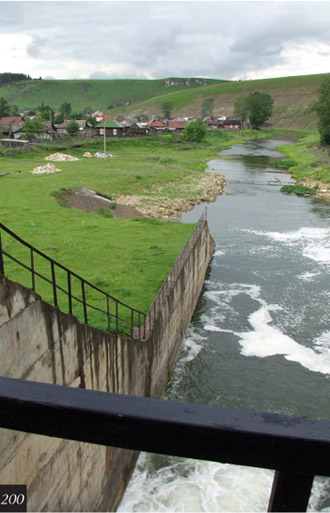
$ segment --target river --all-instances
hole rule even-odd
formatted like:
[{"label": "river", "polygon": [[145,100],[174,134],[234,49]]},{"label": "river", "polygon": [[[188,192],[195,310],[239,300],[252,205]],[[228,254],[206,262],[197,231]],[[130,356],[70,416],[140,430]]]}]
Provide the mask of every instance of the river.
[{"label": "river", "polygon": [[[227,194],[218,197],[216,202],[207,205],[208,225],[217,245],[203,291],[181,349],[178,360],[166,393],[166,399],[273,412],[330,420],[329,378],[330,374],[330,205],[316,199],[295,197],[282,194],[279,186],[267,185],[278,179],[288,184],[291,176],[277,173],[269,167],[270,161],[282,157],[275,148],[290,141],[271,139],[236,145],[220,153],[220,158],[209,162],[209,170],[223,175],[234,182],[226,187]],[[135,471],[118,511],[215,511],[219,512],[266,511],[274,472],[266,470],[155,455],[141,454]],[[330,511],[330,480],[316,477],[309,507],[313,511]],[[205,207],[204,203],[182,217],[184,222],[197,221]]]}]

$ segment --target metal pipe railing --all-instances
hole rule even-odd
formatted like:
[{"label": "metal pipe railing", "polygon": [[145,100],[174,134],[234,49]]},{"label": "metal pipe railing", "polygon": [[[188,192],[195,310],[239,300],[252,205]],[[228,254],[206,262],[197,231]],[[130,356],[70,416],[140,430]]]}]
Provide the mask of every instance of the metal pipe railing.
[{"label": "metal pipe railing", "polygon": [[313,481],[315,475],[330,476],[330,422],[303,418],[296,418],[274,413],[251,411],[213,406],[161,400],[74,388],[0,377],[0,427],[61,438],[134,450],[270,469],[276,470],[269,502],[268,511],[306,511]]},{"label": "metal pipe railing", "polygon": [[[52,294],[54,306],[58,306],[58,290],[68,296],[68,309],[70,314],[73,314],[73,300],[82,305],[83,309],[83,319],[86,324],[90,324],[88,317],[88,309],[102,313],[106,318],[106,324],[109,332],[112,324],[114,333],[132,337],[139,333],[139,339],[145,337],[145,326],[141,337],[141,327],[138,326],[139,330],[135,331],[135,325],[142,322],[145,325],[146,314],[129,306],[100,289],[77,274],[42,252],[25,241],[1,223],[0,224],[0,273],[6,275],[6,269],[4,261],[4,256],[31,273],[32,290],[36,290],[36,276],[52,286]],[[29,249],[30,257],[29,266],[5,250],[3,233],[7,235],[18,242],[21,245]],[[91,304],[87,301],[86,292],[87,287],[93,290],[97,294],[104,297],[106,301],[106,309]],[[40,256],[45,261],[50,262],[50,270],[51,280],[36,270],[36,255]],[[60,285],[56,276],[56,270],[63,270],[67,275],[67,289]],[[72,289],[72,279],[74,278],[80,282],[81,292],[81,298],[73,294]],[[110,308],[110,303],[114,304],[115,313],[111,313]],[[115,322],[111,323],[111,317],[115,318]]]}]

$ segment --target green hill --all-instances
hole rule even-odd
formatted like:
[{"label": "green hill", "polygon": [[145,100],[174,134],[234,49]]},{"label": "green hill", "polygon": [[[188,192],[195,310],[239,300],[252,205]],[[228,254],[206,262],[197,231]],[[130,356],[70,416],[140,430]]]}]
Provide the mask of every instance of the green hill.
[{"label": "green hill", "polygon": [[[110,80],[29,80],[0,85],[0,97],[4,97],[10,104],[16,105],[20,108],[36,108],[42,104],[49,105],[56,110],[65,102],[69,102],[74,110],[79,111],[91,106],[95,110],[100,109],[105,110],[112,106],[121,106],[130,103],[140,102],[153,97],[163,95],[170,91],[191,90],[201,86],[202,81],[204,87],[224,82],[220,80],[191,78],[170,78],[172,79],[149,80],[133,80],[128,79]],[[167,85],[170,80],[172,85]]]},{"label": "green hill", "polygon": [[317,96],[316,90],[325,78],[330,77],[330,74],[309,75],[258,80],[252,80],[220,83],[199,88],[175,92],[170,92],[160,97],[155,97],[136,105],[132,105],[113,111],[118,112],[135,114],[139,113],[152,114],[160,114],[162,101],[171,101],[173,105],[173,114],[177,116],[188,116],[197,117],[201,115],[203,101],[207,98],[214,98],[214,115],[232,117],[235,101],[239,95],[247,95],[255,91],[266,92],[274,97],[274,112],[270,121],[274,127],[283,128],[311,129],[316,127],[317,117],[315,113],[309,111],[309,105]]},{"label": "green hill", "polygon": [[0,94],[11,104],[23,108],[35,108],[45,103],[57,110],[64,101],[71,103],[73,110],[83,110],[88,107],[103,110],[116,114],[129,114],[162,115],[162,102],[169,101],[173,103],[172,115],[177,116],[188,116],[197,117],[201,115],[203,101],[207,98],[214,98],[214,115],[232,117],[235,101],[238,96],[256,91],[267,92],[274,97],[274,112],[270,121],[274,127],[283,128],[312,129],[316,127],[317,117],[315,113],[309,111],[309,105],[317,96],[316,90],[329,74],[325,74],[230,82],[221,80],[175,78],[155,80],[32,80],[12,83],[0,86]]}]

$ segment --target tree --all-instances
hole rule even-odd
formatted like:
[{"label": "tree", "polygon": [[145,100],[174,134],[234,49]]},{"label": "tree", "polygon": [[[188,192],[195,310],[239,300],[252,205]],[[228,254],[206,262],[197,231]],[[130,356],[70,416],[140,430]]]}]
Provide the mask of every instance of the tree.
[{"label": "tree", "polygon": [[93,116],[87,116],[86,119],[86,121],[94,127],[96,126],[97,122],[96,118]]},{"label": "tree", "polygon": [[63,113],[59,113],[54,119],[54,123],[57,124],[62,124],[64,121],[64,117]]},{"label": "tree", "polygon": [[167,101],[169,102],[163,102],[162,105],[162,112],[164,116],[165,117],[169,119],[171,118],[171,114],[173,107],[173,102]]},{"label": "tree", "polygon": [[20,116],[20,113],[17,105],[12,105],[10,109],[10,115],[13,116]]},{"label": "tree", "polygon": [[260,128],[261,125],[265,123],[267,119],[271,116],[273,107],[274,100],[269,94],[265,93],[261,93],[256,91],[256,92],[250,94],[247,98],[247,113],[250,124],[252,128]]},{"label": "tree", "polygon": [[64,102],[60,107],[60,111],[64,116],[67,120],[70,116],[71,111],[72,113],[72,108],[70,103],[66,102]]},{"label": "tree", "polygon": [[261,93],[256,91],[257,92],[251,93],[248,97],[241,96],[236,100],[234,110],[234,115],[238,116],[244,121],[248,119],[252,128],[258,128],[265,123],[267,119],[271,116],[273,107],[274,100],[269,94],[265,93]]},{"label": "tree", "polygon": [[44,127],[41,119],[39,118],[35,118],[33,119],[27,118],[24,124],[24,128],[26,135],[27,138],[30,139],[34,137],[39,132],[43,131]]},{"label": "tree", "polygon": [[318,101],[311,103],[311,110],[316,112],[319,118],[318,124],[318,128],[320,135],[320,140],[321,144],[330,145],[330,79],[326,78],[322,83],[319,89],[317,90],[318,94]]},{"label": "tree", "polygon": [[50,121],[48,120],[53,120],[54,116],[54,112],[52,108],[48,105],[44,105],[42,102],[42,104],[39,108],[40,112],[40,118],[43,120],[45,120]]},{"label": "tree", "polygon": [[0,97],[0,119],[5,116],[9,116],[10,114],[10,106],[7,101],[4,97]]},{"label": "tree", "polygon": [[79,126],[77,122],[73,121],[69,122],[66,129],[67,131],[70,135],[73,135],[77,133],[79,129]]},{"label": "tree", "polygon": [[203,118],[208,117],[212,117],[213,115],[214,103],[214,99],[212,98],[206,98],[203,102],[202,106],[201,117]]},{"label": "tree", "polygon": [[246,96],[239,96],[235,102],[234,107],[234,115],[243,121],[246,121],[248,116],[248,97]]},{"label": "tree", "polygon": [[188,141],[197,142],[199,142],[206,136],[207,130],[206,126],[204,122],[200,120],[192,120],[185,126],[183,134],[184,138]]}]

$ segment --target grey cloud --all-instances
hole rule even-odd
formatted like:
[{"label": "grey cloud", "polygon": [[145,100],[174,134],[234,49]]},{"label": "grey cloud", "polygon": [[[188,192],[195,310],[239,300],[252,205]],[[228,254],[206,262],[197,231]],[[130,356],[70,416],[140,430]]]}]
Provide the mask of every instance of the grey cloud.
[{"label": "grey cloud", "polygon": [[48,41],[48,37],[44,36],[34,35],[31,43],[28,45],[27,50],[28,55],[35,58],[39,58],[42,54],[43,50],[46,46]]},{"label": "grey cloud", "polygon": [[[60,67],[74,60],[95,68],[94,76],[109,64],[120,65],[126,78],[138,78],[150,76],[157,78],[176,75],[187,76],[204,76],[218,78],[228,78],[256,70],[283,63],[282,53],[288,46],[311,41],[329,43],[330,2],[283,2],[279,1],[235,2],[164,1],[136,2],[125,1],[31,2],[0,2],[0,31],[18,34],[29,34],[33,39],[27,50],[28,55],[36,59],[43,59],[46,55],[53,69],[47,71],[55,74],[56,66]],[[40,62],[40,71],[45,64]]]}]

